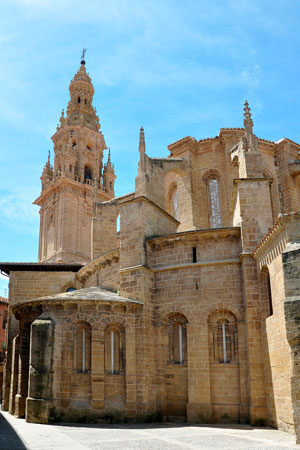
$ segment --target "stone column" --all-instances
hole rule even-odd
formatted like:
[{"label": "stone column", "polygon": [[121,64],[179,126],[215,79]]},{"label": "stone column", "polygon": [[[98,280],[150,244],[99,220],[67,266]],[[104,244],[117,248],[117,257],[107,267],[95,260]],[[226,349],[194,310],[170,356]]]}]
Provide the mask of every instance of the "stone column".
[{"label": "stone column", "polygon": [[28,393],[28,383],[29,361],[30,337],[30,322],[24,322],[24,319],[21,319],[20,323],[19,342],[19,353],[18,376],[18,386],[17,393],[15,397],[15,415],[19,418],[25,417],[25,412],[26,400]]},{"label": "stone column", "polygon": [[248,368],[248,383],[250,407],[250,421],[254,424],[258,421],[267,420],[267,411],[265,385],[263,357],[262,335],[261,324],[261,311],[260,298],[258,290],[259,281],[256,264],[251,255],[244,254],[242,258],[242,266],[245,308],[245,326],[247,338]]},{"label": "stone column", "polygon": [[26,401],[26,421],[37,423],[50,423],[56,418],[56,412],[54,406],[52,391],[53,383],[53,361],[54,339],[54,324],[51,319],[36,319],[31,326],[30,353],[29,385],[28,392],[28,397]]},{"label": "stone column", "polygon": [[2,395],[3,393],[2,406],[3,410],[8,411],[9,409],[10,384],[11,380],[11,373],[12,355],[12,351],[13,337],[18,333],[19,325],[17,320],[10,313],[8,317],[6,337],[6,355],[4,364],[3,383],[3,388]]},{"label": "stone column", "polygon": [[105,406],[104,401],[104,381],[105,377],[104,370],[104,329],[103,327],[99,330],[92,330],[92,344],[91,348],[92,352],[91,359],[92,364],[91,369],[91,406],[92,410],[104,410]]},{"label": "stone column", "polygon": [[17,393],[18,383],[18,374],[19,352],[19,335],[17,335],[13,340],[12,344],[11,361],[11,372],[10,383],[9,406],[9,413],[14,415],[15,411],[15,397]]},{"label": "stone column", "polygon": [[131,326],[126,331],[126,387],[126,415],[130,418],[134,418],[136,415],[136,351],[135,344],[136,340],[135,331],[135,323],[134,318],[131,322]]}]

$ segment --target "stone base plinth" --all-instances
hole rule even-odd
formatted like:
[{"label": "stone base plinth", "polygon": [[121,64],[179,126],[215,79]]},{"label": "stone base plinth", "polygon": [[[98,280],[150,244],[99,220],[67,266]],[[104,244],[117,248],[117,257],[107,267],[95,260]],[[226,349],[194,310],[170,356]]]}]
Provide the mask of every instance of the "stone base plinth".
[{"label": "stone base plinth", "polygon": [[16,394],[15,399],[15,416],[18,418],[24,418],[25,416],[26,399],[27,398],[20,395],[21,394]]},{"label": "stone base plinth", "polygon": [[27,422],[34,423],[41,423],[46,424],[54,422],[56,418],[56,411],[54,405],[54,401],[52,400],[36,399],[28,397],[26,400],[26,415],[25,417]]},{"label": "stone base plinth", "polygon": [[212,421],[213,413],[212,409],[212,405],[208,403],[188,403],[187,406],[187,422],[190,423],[209,423]]}]

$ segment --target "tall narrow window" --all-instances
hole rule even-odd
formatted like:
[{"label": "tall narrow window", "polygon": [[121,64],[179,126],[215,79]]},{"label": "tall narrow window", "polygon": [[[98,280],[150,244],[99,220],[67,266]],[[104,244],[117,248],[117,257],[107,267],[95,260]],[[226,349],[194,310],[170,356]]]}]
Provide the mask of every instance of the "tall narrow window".
[{"label": "tall narrow window", "polygon": [[173,314],[168,317],[166,323],[167,327],[167,331],[169,339],[169,354],[168,363],[179,364],[186,364],[187,360],[187,336],[186,329],[187,319],[182,314],[178,313],[179,314]]},{"label": "tall narrow window", "polygon": [[76,330],[75,345],[74,360],[76,369],[78,373],[85,373],[90,372],[91,362],[91,332],[90,325],[84,322],[79,324],[78,325]]},{"label": "tall narrow window", "polygon": [[237,325],[235,316],[228,311],[218,311],[209,318],[210,337],[211,361],[217,363],[228,364],[237,362],[238,358],[237,354],[238,350],[237,337]]},{"label": "tall narrow window", "polygon": [[119,374],[123,372],[125,367],[125,334],[124,329],[113,325],[106,328],[105,335],[105,372],[112,374]]},{"label": "tall narrow window", "polygon": [[219,228],[222,226],[221,223],[221,215],[220,202],[219,183],[218,179],[215,177],[211,177],[213,178],[209,178],[208,183],[209,202],[210,212],[210,224],[211,228]]},{"label": "tall narrow window", "polygon": [[3,312],[3,322],[2,326],[4,330],[5,329],[7,322],[8,312],[9,311],[5,310]]},{"label": "tall narrow window", "polygon": [[232,359],[231,344],[231,340],[229,330],[228,322],[225,318],[225,320],[222,320],[218,321],[218,326],[217,343],[218,359],[220,363],[224,363],[225,364],[229,363]]},{"label": "tall narrow window", "polygon": [[173,216],[177,221],[179,216],[178,211],[178,193],[177,188],[175,188],[172,194],[172,210]]},{"label": "tall narrow window", "polygon": [[269,311],[270,315],[273,315],[273,308],[272,295],[270,279],[269,271],[267,271],[266,284],[267,282],[267,292],[269,307]]}]

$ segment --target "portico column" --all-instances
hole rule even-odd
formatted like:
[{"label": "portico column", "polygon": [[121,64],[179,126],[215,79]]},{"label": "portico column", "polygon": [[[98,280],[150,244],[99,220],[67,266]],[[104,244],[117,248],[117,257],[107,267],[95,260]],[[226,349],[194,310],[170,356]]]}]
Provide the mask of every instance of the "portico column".
[{"label": "portico column", "polygon": [[30,322],[25,322],[21,319],[20,323],[19,344],[19,353],[18,376],[18,386],[17,393],[15,397],[15,415],[19,418],[25,417],[25,412],[26,400],[28,393],[28,386],[29,364],[30,333]]}]

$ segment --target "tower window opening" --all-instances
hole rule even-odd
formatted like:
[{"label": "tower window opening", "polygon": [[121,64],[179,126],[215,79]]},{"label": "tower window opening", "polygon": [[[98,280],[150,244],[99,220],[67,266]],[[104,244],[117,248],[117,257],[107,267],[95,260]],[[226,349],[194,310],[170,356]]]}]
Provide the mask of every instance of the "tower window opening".
[{"label": "tower window opening", "polygon": [[72,146],[72,147],[76,146],[76,141],[73,141]]},{"label": "tower window opening", "polygon": [[192,249],[193,253],[193,263],[196,263],[197,261],[197,247],[193,247]]},{"label": "tower window opening", "polygon": [[72,172],[72,165],[69,166],[69,171]]},{"label": "tower window opening", "polygon": [[84,103],[86,106],[87,103],[87,99],[84,99]]},{"label": "tower window opening", "polygon": [[113,186],[111,181],[109,184],[110,189],[112,189]]},{"label": "tower window opening", "polygon": [[78,103],[81,103],[81,100],[79,96],[78,99]]},{"label": "tower window opening", "polygon": [[90,146],[88,145],[87,144],[87,148],[90,152],[92,150]]},{"label": "tower window opening", "polygon": [[90,180],[92,180],[92,173],[91,169],[87,166],[85,166],[84,171],[84,178]]}]

